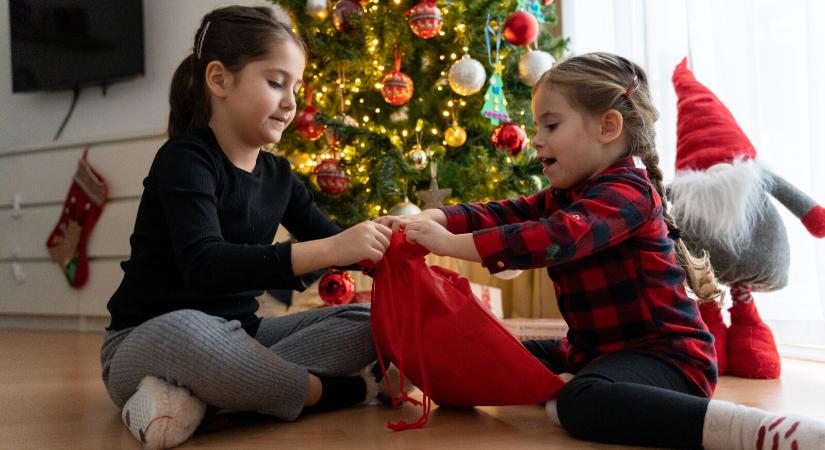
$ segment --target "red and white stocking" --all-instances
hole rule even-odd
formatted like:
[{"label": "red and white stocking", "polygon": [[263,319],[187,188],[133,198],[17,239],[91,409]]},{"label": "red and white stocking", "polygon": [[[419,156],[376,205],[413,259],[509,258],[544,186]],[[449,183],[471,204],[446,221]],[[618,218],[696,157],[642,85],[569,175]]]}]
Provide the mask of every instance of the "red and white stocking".
[{"label": "red and white stocking", "polygon": [[87,244],[88,238],[100,215],[107,196],[107,188],[104,180],[91,166],[87,160],[88,147],[86,148],[80,161],[64,204],[61,216],[56,226],[48,238],[46,244],[53,260],[59,264],[69,283],[73,287],[78,288],[85,284],[88,277]]}]

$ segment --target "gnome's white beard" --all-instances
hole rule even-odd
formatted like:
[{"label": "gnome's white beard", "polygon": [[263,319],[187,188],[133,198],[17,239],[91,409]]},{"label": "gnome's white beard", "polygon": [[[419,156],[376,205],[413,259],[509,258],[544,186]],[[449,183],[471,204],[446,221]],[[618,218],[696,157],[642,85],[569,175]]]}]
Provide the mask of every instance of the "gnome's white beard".
[{"label": "gnome's white beard", "polygon": [[756,161],[738,159],[725,169],[720,170],[694,171],[690,170],[678,172],[670,188],[672,212],[677,221],[677,225],[693,234],[714,239],[733,251],[750,239],[751,231],[768,203],[765,194],[770,188],[771,180]]}]

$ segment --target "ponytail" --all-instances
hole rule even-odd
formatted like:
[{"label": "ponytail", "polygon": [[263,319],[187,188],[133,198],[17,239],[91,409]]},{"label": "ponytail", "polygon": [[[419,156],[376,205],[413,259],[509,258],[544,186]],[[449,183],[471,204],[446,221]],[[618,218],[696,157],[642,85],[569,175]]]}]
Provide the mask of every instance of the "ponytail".
[{"label": "ponytail", "polygon": [[209,105],[203,83],[202,76],[196,76],[195,67],[195,55],[191,54],[183,60],[174,73],[169,94],[170,110],[167,133],[171,139],[183,133],[192,126],[205,126],[208,122],[210,116]]}]

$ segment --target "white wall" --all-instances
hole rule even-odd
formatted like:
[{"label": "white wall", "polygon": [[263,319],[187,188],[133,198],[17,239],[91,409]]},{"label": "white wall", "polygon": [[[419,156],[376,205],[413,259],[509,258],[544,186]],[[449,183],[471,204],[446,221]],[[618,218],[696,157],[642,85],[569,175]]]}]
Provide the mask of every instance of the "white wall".
[{"label": "white wall", "polygon": [[[195,31],[203,15],[210,10],[230,3],[214,0],[144,0],[145,77],[111,85],[105,98],[99,88],[85,88],[61,139],[53,143],[52,138],[68,109],[71,96],[70,91],[12,94],[8,14],[8,2],[0,2],[0,93],[0,326],[56,326],[55,318],[72,320],[81,327],[93,322],[97,326],[107,318],[105,304],[123,276],[118,263],[129,255],[128,238],[132,231],[143,180],[157,148],[163,143],[168,113],[167,95],[172,73],[191,48]],[[89,161],[102,173],[109,187],[109,200],[88,244],[90,259],[90,277],[86,286],[79,290],[70,288],[56,265],[49,258],[45,245],[46,239],[57,222],[84,144],[89,144]],[[22,198],[22,216],[14,217],[11,205],[15,193]],[[20,283],[12,276],[13,262],[26,275],[26,282]],[[248,4],[266,3],[260,0],[237,2]],[[101,320],[87,322],[86,317]]]},{"label": "white wall", "polygon": [[[167,101],[168,89],[174,69],[192,48],[193,36],[203,15],[214,7],[229,4],[223,0],[144,0],[145,77],[113,84],[104,98],[99,88],[89,87],[82,90],[79,102],[59,142],[87,142],[114,136],[161,132],[165,129],[168,111]],[[72,92],[65,91],[11,94],[10,47],[8,25],[8,2],[0,2],[0,22],[4,31],[0,33],[0,125],[0,152],[8,152],[50,143],[69,107]],[[248,1],[239,3],[262,3]]]}]

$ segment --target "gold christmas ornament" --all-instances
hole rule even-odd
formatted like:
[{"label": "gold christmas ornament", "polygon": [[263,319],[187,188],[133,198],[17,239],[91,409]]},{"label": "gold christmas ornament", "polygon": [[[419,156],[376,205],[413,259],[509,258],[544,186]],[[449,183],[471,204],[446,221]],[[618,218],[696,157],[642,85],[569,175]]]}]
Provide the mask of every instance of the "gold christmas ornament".
[{"label": "gold christmas ornament", "polygon": [[453,122],[452,126],[447,129],[445,133],[445,141],[448,146],[453,147],[459,147],[463,145],[467,140],[467,136],[466,132],[457,122]]}]

